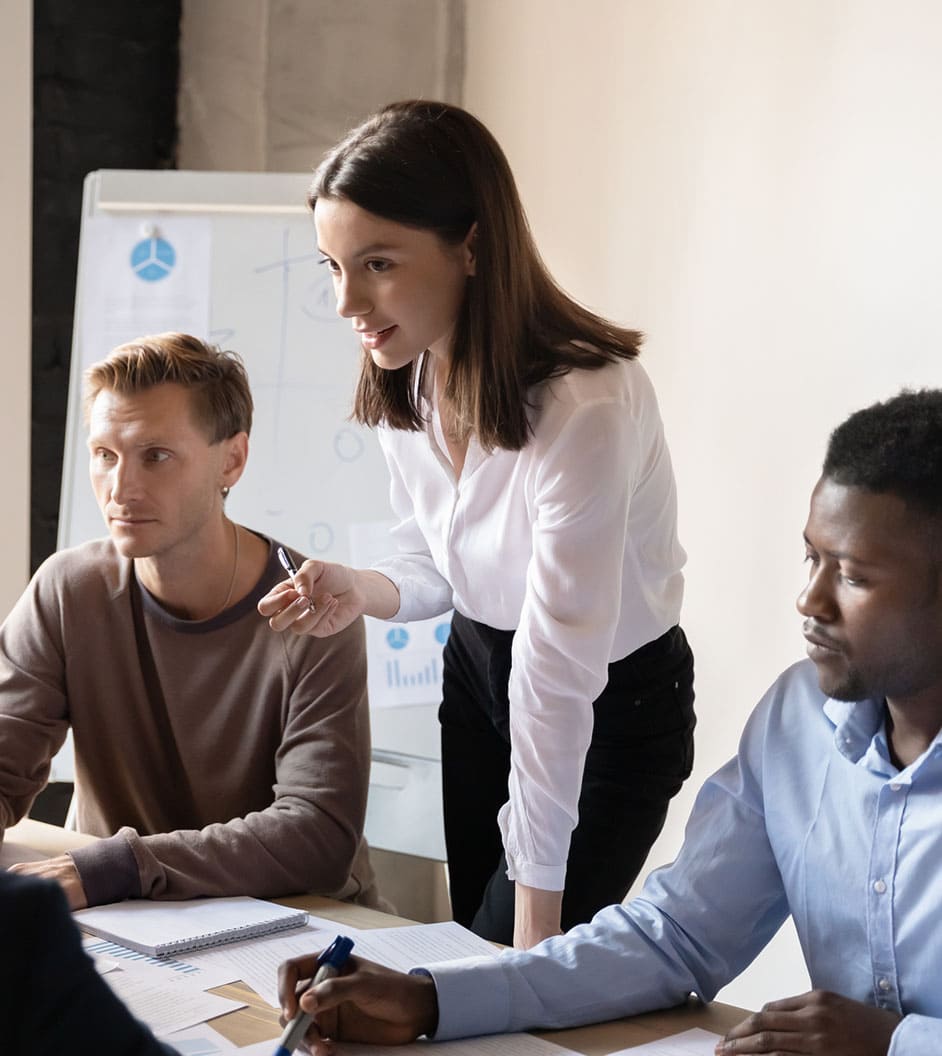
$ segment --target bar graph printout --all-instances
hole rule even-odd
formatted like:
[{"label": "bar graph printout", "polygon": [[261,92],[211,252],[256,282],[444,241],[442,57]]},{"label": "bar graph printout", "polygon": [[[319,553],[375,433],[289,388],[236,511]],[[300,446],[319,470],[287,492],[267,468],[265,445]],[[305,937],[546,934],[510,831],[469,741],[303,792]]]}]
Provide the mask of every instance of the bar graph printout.
[{"label": "bar graph printout", "polygon": [[[366,618],[369,699],[371,707],[407,706],[439,703],[441,698],[442,666],[442,651],[450,630],[451,612],[431,619],[406,623],[399,623]],[[368,568],[375,562],[394,553],[389,530],[396,524],[391,520],[355,523],[350,529],[350,550],[354,567]]]}]

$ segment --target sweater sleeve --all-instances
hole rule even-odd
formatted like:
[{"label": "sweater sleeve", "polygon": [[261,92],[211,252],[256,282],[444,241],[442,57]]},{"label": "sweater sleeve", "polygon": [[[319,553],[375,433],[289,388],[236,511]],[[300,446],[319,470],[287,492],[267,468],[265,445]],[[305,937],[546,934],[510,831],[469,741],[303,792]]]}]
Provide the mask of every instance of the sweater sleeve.
[{"label": "sweater sleeve", "polygon": [[51,759],[63,744],[68,728],[68,709],[65,688],[65,662],[54,579],[46,565],[37,573],[0,628],[0,833],[26,815],[35,797],[48,781]]},{"label": "sweater sleeve", "polygon": [[370,767],[369,713],[367,708],[365,635],[362,621],[358,621],[332,639],[279,639],[291,662],[288,677],[291,682],[281,743],[277,750],[272,803],[264,809],[204,827],[144,836],[126,826],[117,833],[135,860],[140,884],[120,884],[115,866],[123,856],[112,839],[72,852],[87,892],[105,892],[109,901],[127,897],[172,899],[243,894],[269,898],[304,892],[370,901],[372,877],[362,836]]}]

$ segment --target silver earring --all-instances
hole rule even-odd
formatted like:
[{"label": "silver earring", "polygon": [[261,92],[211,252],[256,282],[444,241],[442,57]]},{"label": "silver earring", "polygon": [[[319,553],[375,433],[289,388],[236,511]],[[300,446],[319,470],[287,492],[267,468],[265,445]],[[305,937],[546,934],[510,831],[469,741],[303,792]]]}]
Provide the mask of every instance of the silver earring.
[{"label": "silver earring", "polygon": [[228,496],[231,489],[227,486],[223,486],[221,490],[221,494],[224,501]]}]

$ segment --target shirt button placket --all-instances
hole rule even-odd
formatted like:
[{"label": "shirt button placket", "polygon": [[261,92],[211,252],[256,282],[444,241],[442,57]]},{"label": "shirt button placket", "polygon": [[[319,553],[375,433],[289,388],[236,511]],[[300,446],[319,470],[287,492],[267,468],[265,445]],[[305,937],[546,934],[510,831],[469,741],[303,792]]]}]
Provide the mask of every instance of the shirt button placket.
[{"label": "shirt button placket", "polygon": [[882,786],[878,800],[877,817],[874,828],[868,903],[868,924],[873,982],[876,1002],[880,1007],[899,1010],[893,930],[892,889],[896,866],[895,853],[898,843],[906,796],[898,794],[903,790],[901,784],[888,782]]},{"label": "shirt button placket", "polygon": [[460,495],[460,489],[456,484],[453,491],[453,500],[449,518],[446,541],[443,550],[444,573],[446,578],[453,583],[452,561],[453,543],[456,533],[456,525]]}]

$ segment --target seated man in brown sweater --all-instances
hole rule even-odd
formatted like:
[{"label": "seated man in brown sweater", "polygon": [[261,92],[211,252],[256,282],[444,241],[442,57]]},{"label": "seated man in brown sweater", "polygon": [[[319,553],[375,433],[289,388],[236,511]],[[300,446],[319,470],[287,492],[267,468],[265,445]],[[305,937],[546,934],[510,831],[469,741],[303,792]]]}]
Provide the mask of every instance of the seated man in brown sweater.
[{"label": "seated man in brown sweater", "polygon": [[243,894],[273,897],[308,891],[375,904],[375,886],[363,837],[370,757],[364,630],[360,622],[334,638],[273,635],[255,603],[285,576],[276,557],[277,543],[227,519],[224,499],[245,468],[253,404],[241,360],[183,334],[165,334],[121,346],[85,374],[91,481],[110,536],[57,553],[44,562],[0,629],[0,833],[24,816],[48,778],[50,762],[71,727],[74,739],[76,827],[104,839],[80,851],[13,869],[58,880],[73,908],[136,897],[166,899]]}]

